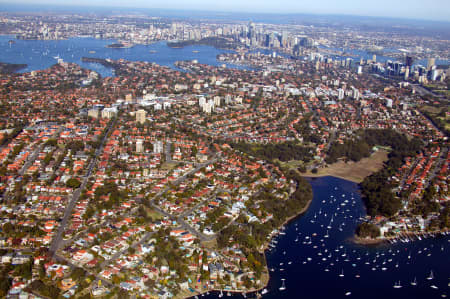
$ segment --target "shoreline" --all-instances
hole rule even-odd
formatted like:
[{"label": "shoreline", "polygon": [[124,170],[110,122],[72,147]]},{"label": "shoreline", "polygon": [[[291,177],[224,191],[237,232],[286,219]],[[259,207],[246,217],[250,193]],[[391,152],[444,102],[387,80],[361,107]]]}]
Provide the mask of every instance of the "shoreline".
[{"label": "shoreline", "polygon": [[379,245],[385,243],[390,244],[389,241],[389,239],[385,238],[381,239],[363,238],[358,237],[356,234],[352,235],[354,236],[349,239],[352,243],[365,246],[372,245]]},{"label": "shoreline", "polygon": [[390,245],[397,243],[397,241],[403,242],[405,243],[412,242],[428,238],[434,238],[438,237],[442,235],[446,235],[450,233],[450,229],[444,229],[440,230],[436,230],[427,232],[403,232],[397,236],[393,236],[377,238],[376,239],[370,238],[361,238],[355,235],[349,239],[350,241],[356,244],[361,245],[378,245],[386,243]]},{"label": "shoreline", "polygon": [[333,177],[349,181],[358,184],[362,182],[350,177],[349,177],[332,174],[327,173],[317,174],[313,174],[308,172],[308,173],[301,174],[302,177],[307,178],[312,178],[310,179],[316,178],[329,177]]},{"label": "shoreline", "polygon": [[[186,297],[179,297],[185,299],[189,298],[209,292],[221,292],[227,293],[225,292],[244,294],[253,293],[258,292],[262,290],[267,287],[270,280],[270,272],[267,263],[266,250],[269,249],[269,245],[270,241],[275,235],[273,235],[268,242],[264,244],[262,249],[258,251],[264,254],[264,258],[266,262],[265,269],[262,273],[261,282],[262,282],[262,286],[258,288],[254,288],[250,290],[242,291],[244,290],[234,290],[212,289],[208,289],[204,291],[200,292],[194,288],[195,292],[190,295]],[[277,228],[278,230],[297,218],[302,216],[306,213],[310,206],[313,200],[313,196],[307,203],[297,214],[287,218],[281,225]]]},{"label": "shoreline", "polygon": [[378,171],[384,167],[384,163],[387,159],[388,152],[383,149],[379,149],[371,154],[369,157],[362,158],[360,161],[356,162],[351,161],[345,162],[341,160],[332,164],[326,164],[325,167],[321,167],[317,168],[318,173],[312,173],[310,169],[305,173],[300,173],[304,177],[318,177],[331,176],[335,177],[356,183],[360,183],[367,177]]}]

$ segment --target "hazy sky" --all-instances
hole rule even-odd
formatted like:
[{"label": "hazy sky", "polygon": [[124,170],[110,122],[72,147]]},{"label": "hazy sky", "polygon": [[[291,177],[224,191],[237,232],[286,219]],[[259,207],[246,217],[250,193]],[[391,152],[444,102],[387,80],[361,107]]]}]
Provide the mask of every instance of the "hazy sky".
[{"label": "hazy sky", "polygon": [[450,0],[346,0],[231,0],[167,0],[163,1],[159,0],[15,0],[0,0],[0,3],[52,4],[77,5],[83,6],[88,5],[111,7],[115,6],[170,9],[193,10],[230,11],[250,12],[283,13],[305,13],[328,14],[345,14],[369,16],[380,16],[424,19],[450,21]]}]

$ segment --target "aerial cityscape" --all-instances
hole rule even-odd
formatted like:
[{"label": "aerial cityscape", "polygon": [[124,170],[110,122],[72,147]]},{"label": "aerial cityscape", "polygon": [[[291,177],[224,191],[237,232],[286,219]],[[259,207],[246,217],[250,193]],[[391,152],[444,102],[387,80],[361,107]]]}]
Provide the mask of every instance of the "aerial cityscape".
[{"label": "aerial cityscape", "polygon": [[450,4],[442,0],[390,4],[383,0],[375,7],[355,1],[320,0],[309,4],[304,1],[231,1],[221,5],[202,1],[98,1],[25,1],[18,3],[2,0],[0,8],[0,283],[0,298],[381,298],[445,298],[450,295],[450,195],[449,191],[450,75]]}]

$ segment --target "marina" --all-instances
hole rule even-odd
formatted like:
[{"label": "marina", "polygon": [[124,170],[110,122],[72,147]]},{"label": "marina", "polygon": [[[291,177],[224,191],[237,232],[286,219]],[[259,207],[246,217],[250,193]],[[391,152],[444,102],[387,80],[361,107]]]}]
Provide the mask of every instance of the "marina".
[{"label": "marina", "polygon": [[[365,211],[358,190],[357,184],[333,177],[310,179],[314,192],[314,198],[308,211],[302,216],[290,222],[273,237],[266,253],[270,276],[270,280],[267,286],[256,294],[246,293],[247,298],[298,298],[299,294],[305,298],[393,298],[443,298],[448,297],[450,272],[448,261],[448,251],[450,240],[447,234],[421,234],[416,237],[408,236],[375,245],[359,245],[352,241],[355,229]],[[214,291],[209,296],[205,294],[203,298],[217,298]],[[243,298],[242,294],[235,293],[230,298]]]}]

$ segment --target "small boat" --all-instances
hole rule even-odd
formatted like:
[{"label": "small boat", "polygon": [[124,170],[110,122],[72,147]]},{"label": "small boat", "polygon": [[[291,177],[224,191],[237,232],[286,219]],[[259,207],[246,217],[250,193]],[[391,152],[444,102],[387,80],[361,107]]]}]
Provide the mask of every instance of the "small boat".
[{"label": "small boat", "polygon": [[411,285],[416,286],[417,285],[417,281],[415,276],[414,279],[411,283]]},{"label": "small boat", "polygon": [[400,280],[397,285],[397,283],[395,283],[393,287],[397,289],[399,288],[403,288],[402,287],[400,283]]},{"label": "small boat", "polygon": [[263,295],[268,293],[268,290],[265,288],[264,288],[261,293]]},{"label": "small boat", "polygon": [[431,280],[434,279],[433,271],[431,270],[430,274],[427,278],[427,280]]},{"label": "small boat", "polygon": [[345,296],[347,296],[351,295],[351,292],[347,292],[346,291]]},{"label": "small boat", "polygon": [[434,289],[438,289],[439,288],[435,285],[431,285],[430,287]]},{"label": "small boat", "polygon": [[282,285],[279,289],[280,291],[284,291],[286,288],[285,283],[285,279],[282,279]]},{"label": "small boat", "polygon": [[344,272],[342,268],[341,274],[340,272],[339,277],[344,277]]}]

